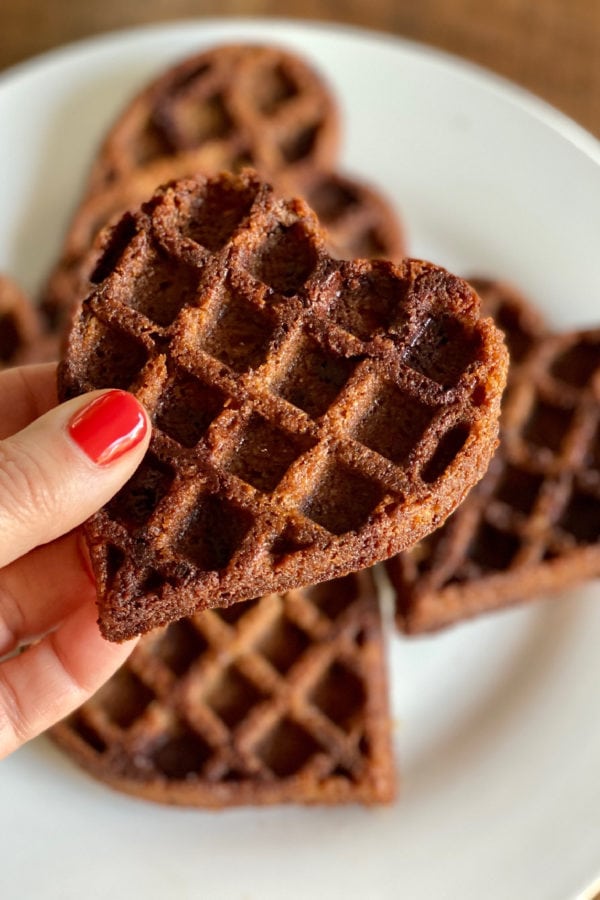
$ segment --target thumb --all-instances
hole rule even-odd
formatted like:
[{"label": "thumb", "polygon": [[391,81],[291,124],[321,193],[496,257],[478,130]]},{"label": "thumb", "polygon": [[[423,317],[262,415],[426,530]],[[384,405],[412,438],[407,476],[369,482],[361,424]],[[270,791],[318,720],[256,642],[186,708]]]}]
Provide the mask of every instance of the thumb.
[{"label": "thumb", "polygon": [[109,500],[131,476],[141,461],[149,443],[150,427],[146,412],[133,396],[123,390],[96,391],[74,398],[45,414],[18,433],[0,442],[0,568],[39,545],[57,538],[82,522]]}]

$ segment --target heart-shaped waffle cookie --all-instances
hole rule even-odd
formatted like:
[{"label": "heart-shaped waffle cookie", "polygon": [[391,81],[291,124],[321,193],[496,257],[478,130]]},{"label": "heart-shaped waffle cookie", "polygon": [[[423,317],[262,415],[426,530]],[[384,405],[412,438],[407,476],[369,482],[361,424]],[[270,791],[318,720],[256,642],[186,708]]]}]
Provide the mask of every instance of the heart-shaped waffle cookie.
[{"label": "heart-shaped waffle cookie", "polygon": [[113,787],[155,801],[207,807],[286,802],[308,803],[387,802],[393,798],[395,781],[381,622],[372,573],[366,572],[281,595],[273,594],[223,610],[208,610],[145,636],[120,671],[75,713],[56,726],[50,734],[84,769]]},{"label": "heart-shaped waffle cookie", "polygon": [[85,526],[98,585],[101,630],[109,639],[120,640],[208,606],[219,606],[331,578],[365,567],[414,543],[442,522],[485,471],[496,442],[500,401],[508,360],[501,334],[490,320],[479,319],[479,299],[468,283],[427,262],[343,262],[328,256],[316,217],[301,200],[281,200],[252,174],[182,181],[162,189],[135,215],[126,215],[112,233],[92,279],[97,285],[76,315],[58,380],[62,399],[96,388],[118,387],[132,390],[148,408],[155,428],[149,452],[131,482]]},{"label": "heart-shaped waffle cookie", "polygon": [[298,175],[315,168],[329,168],[337,156],[339,130],[336,106],[328,87],[311,66],[288,51],[274,46],[241,45],[219,46],[188,58],[165,71],[130,102],[109,131],[92,170],[88,192],[95,192],[127,177],[141,166],[179,153],[201,148],[216,158],[228,158],[232,170],[248,164],[271,177],[283,170]]},{"label": "heart-shaped waffle cookie", "polygon": [[600,331],[548,335],[536,310],[504,284],[477,282],[485,304],[505,333],[511,357],[508,385],[503,401],[499,447],[485,476],[443,527],[408,551],[388,561],[387,568],[396,590],[398,623],[405,632],[414,633],[435,630],[481,613],[557,590],[600,573]]}]

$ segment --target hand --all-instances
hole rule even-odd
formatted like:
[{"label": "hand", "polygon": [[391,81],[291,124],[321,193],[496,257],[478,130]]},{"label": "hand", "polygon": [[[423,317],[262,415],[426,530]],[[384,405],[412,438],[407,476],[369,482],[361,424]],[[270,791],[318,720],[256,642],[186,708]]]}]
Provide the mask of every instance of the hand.
[{"label": "hand", "polygon": [[6,370],[0,374],[0,759],[76,708],[106,681],[132,651],[135,641],[117,646],[101,638],[96,622],[95,587],[81,535],[75,528],[108,501],[135,471],[149,443],[150,427],[145,412],[132,395],[118,391],[96,391],[57,406],[55,365],[48,365]]}]

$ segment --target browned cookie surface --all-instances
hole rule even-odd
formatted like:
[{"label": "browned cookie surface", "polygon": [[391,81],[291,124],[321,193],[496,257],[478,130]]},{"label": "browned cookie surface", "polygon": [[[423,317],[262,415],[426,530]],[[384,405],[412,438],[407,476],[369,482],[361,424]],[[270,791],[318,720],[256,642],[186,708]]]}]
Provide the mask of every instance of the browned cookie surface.
[{"label": "browned cookie surface", "polygon": [[95,696],[50,732],[54,739],[86,770],[112,787],[153,801],[214,808],[247,804],[296,803],[390,802],[395,784],[380,615],[371,573],[364,573],[282,595],[273,594],[223,610],[206,611],[145,636],[125,665]]},{"label": "browned cookie surface", "polygon": [[[214,174],[215,153],[208,148],[198,150],[156,160],[130,172],[119,181],[111,182],[105,189],[96,191],[85,197],[75,212],[66,234],[60,256],[50,275],[42,293],[41,306],[53,329],[60,331],[64,328],[77,305],[90,290],[89,278],[102,252],[101,230],[106,226],[115,223],[126,211],[137,209],[143,201],[148,200],[159,186],[174,179],[191,175],[197,172]],[[231,160],[217,153],[218,164],[216,171],[233,168]]]},{"label": "browned cookie surface", "polygon": [[33,349],[41,339],[42,331],[40,318],[36,309],[28,297],[13,280],[4,275],[0,274],[0,369],[38,360],[29,359]]},{"label": "browned cookie surface", "polygon": [[[283,195],[302,196],[317,213],[328,234],[328,246],[334,256],[345,258],[381,258],[399,261],[405,253],[404,238],[398,218],[388,202],[373,186],[332,170],[337,150],[337,115],[328,88],[307,63],[276,47],[219,46],[183,61],[162,74],[129,104],[108,134],[96,160],[89,189],[74,214],[60,256],[43,291],[42,307],[52,326],[60,330],[89,288],[88,277],[100,252],[95,240],[102,227],[149,198],[162,183],[199,174],[213,175],[223,171],[237,172],[249,163]],[[286,141],[297,132],[296,153],[286,152]]]},{"label": "browned cookie surface", "polygon": [[[197,174],[214,175],[221,171],[236,171],[236,160],[209,147],[160,159],[137,169],[108,187],[85,198],[75,214],[68,231],[59,260],[51,274],[43,294],[42,307],[54,326],[59,328],[89,289],[89,275],[102,251],[98,239],[101,229],[117,220],[126,210],[134,210],[160,186],[172,180]],[[302,196],[316,213],[327,233],[327,245],[332,255],[342,258],[381,258],[398,261],[405,255],[404,236],[397,215],[385,198],[374,188],[349,176],[327,171],[315,171],[300,178],[284,172],[270,180],[279,194]]]},{"label": "browned cookie surface", "polygon": [[[409,551],[400,554],[386,564],[397,593],[397,611],[400,628],[412,633],[437,629],[485,611],[537,596],[600,574],[600,332],[592,331],[553,335],[545,334],[540,316],[505,285],[493,285],[495,303],[500,292],[504,299],[493,308],[498,322],[504,327],[512,357],[501,422],[501,442],[487,474],[443,527]],[[487,290],[480,281],[485,307]]]},{"label": "browned cookie surface", "polygon": [[301,179],[283,177],[275,181],[275,188],[282,194],[301,196],[315,212],[327,235],[327,246],[333,256],[344,259],[386,259],[398,263],[406,253],[403,231],[396,213],[384,196],[371,185],[344,174],[331,171],[316,170]]},{"label": "browned cookie surface", "polygon": [[496,443],[497,421],[506,368],[506,348],[491,321],[479,319],[479,300],[467,283],[430,263],[412,260],[401,263],[336,261],[326,253],[318,222],[303,202],[281,200],[251,174],[185,181],[161,190],[136,216],[126,216],[114,231],[95,273],[96,285],[75,320],[59,379],[63,399],[97,387],[132,389],[149,410],[155,428],[149,453],[135,476],[113,501],[86,524],[98,584],[101,630],[118,641],[204,607],[222,605],[331,578],[367,566],[415,542],[442,522],[484,472]]},{"label": "browned cookie surface", "polygon": [[199,148],[230,160],[232,170],[250,164],[263,174],[274,175],[283,169],[300,173],[315,167],[327,167],[336,160],[338,141],[338,119],[334,101],[326,84],[310,65],[288,51],[275,47],[242,44],[216,47],[188,58],[170,68],[147,86],[125,109],[109,131],[92,172],[89,190],[95,193],[150,162]]},{"label": "browned cookie surface", "polygon": [[503,332],[509,353],[509,381],[513,374],[517,375],[522,364],[537,345],[539,339],[549,332],[541,311],[515,287],[507,281],[478,277],[468,277],[468,281],[480,296],[482,314],[493,318],[496,324]]}]

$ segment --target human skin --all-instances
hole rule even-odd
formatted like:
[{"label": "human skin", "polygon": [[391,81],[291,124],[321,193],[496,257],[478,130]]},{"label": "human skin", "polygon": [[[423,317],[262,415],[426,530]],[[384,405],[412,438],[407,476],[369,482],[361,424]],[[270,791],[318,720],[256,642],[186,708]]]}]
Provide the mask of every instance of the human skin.
[{"label": "human skin", "polygon": [[147,448],[151,430],[145,411],[129,393],[96,391],[57,406],[56,367],[52,364],[11,369],[0,373],[0,758],[7,755],[79,706],[112,675],[132,651],[135,641],[118,644],[106,642],[100,635],[96,620],[95,585],[78,525],[110,499],[136,470]]}]

